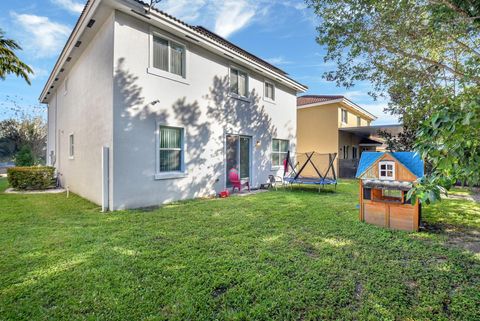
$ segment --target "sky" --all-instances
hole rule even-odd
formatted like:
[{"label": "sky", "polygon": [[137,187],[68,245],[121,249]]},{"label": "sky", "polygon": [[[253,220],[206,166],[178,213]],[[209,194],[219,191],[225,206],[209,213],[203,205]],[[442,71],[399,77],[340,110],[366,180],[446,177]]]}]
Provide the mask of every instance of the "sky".
[{"label": "sky", "polygon": [[[302,0],[163,0],[156,7],[192,25],[201,25],[224,37],[244,49],[266,60],[287,72],[292,78],[310,88],[305,94],[344,95],[379,118],[373,124],[390,124],[398,122],[396,117],[382,112],[387,104],[386,100],[374,100],[367,94],[371,87],[368,82],[360,82],[350,89],[336,87],[335,83],[326,81],[322,76],[324,72],[334,70],[336,66],[330,62],[324,63],[325,50],[316,41],[316,28],[319,22],[312,10],[306,6]],[[0,80],[0,119],[11,116],[10,108],[15,103],[27,111],[38,111],[38,97],[83,7],[86,0],[2,0],[0,4],[0,28],[6,33],[6,37],[16,39],[24,49],[17,53],[21,59],[32,67],[35,72],[30,87],[24,80],[10,76],[4,81]]]}]

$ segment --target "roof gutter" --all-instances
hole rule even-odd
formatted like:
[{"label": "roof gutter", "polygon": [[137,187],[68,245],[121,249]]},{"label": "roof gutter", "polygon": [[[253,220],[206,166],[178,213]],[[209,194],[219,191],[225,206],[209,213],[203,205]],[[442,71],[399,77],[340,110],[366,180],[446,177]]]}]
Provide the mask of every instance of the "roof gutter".
[{"label": "roof gutter", "polygon": [[[181,23],[163,15],[151,9],[144,19],[146,20],[151,19],[152,16],[176,30],[188,36],[191,40],[205,43],[209,47],[218,51],[228,58],[239,61],[249,66],[294,89],[298,92],[304,92],[309,88],[279,73],[275,73],[263,66],[253,61],[243,57],[234,51],[222,45],[217,43],[212,40]],[[87,24],[102,0],[89,0],[86,5],[64,47],[43,89],[39,98],[39,102],[44,102],[54,81],[58,80],[58,76],[70,52],[75,48],[75,44],[79,39],[85,29]],[[119,4],[123,4],[131,8],[135,8],[145,10],[149,8],[133,0],[121,0],[119,1],[111,1]],[[142,19],[142,14],[136,17]]]},{"label": "roof gutter", "polygon": [[336,103],[342,103],[362,114],[372,120],[376,120],[378,118],[377,117],[353,102],[346,98],[338,98],[340,99],[329,100],[321,102],[314,103],[297,106],[297,109],[300,109],[314,107]]},{"label": "roof gutter", "polygon": [[42,102],[46,99],[53,82],[58,80],[58,76],[62,67],[65,63],[67,58],[82,34],[91,17],[94,13],[99,4],[100,4],[101,0],[89,0],[86,5],[66,43],[59,57],[56,62],[52,71],[39,97],[39,101]]},{"label": "roof gutter", "polygon": [[[164,23],[169,25],[172,28],[188,36],[188,39],[195,41],[196,44],[202,43],[213,49],[215,49],[228,58],[239,61],[251,67],[256,70],[266,74],[272,78],[284,83],[286,85],[293,88],[299,92],[304,92],[309,88],[279,73],[274,72],[260,64],[252,60],[246,58],[236,52],[225,46],[192,29],[186,25],[168,17],[154,10],[150,10],[144,19],[148,19],[152,16]],[[122,0],[122,2],[127,3],[131,6],[148,10],[148,6],[144,6],[134,0]],[[141,16],[137,16],[137,18],[142,18]]]}]

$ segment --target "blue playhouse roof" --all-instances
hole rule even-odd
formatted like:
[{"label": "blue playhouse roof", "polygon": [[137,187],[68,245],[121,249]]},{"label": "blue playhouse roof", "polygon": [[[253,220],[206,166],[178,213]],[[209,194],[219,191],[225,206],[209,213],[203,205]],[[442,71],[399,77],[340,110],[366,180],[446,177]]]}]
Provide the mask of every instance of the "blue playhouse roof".
[{"label": "blue playhouse roof", "polygon": [[415,175],[419,178],[424,176],[424,163],[419,154],[415,152],[363,152],[361,156],[359,165],[357,170],[356,177],[360,177],[370,166],[386,153],[391,155],[401,163]]}]

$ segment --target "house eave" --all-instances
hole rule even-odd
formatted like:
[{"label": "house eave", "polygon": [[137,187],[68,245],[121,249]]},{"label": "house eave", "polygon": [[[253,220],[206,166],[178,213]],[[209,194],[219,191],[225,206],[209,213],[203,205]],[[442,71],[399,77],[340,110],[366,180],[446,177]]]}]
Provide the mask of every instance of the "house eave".
[{"label": "house eave", "polygon": [[67,58],[75,47],[75,45],[80,38],[88,23],[98,7],[101,1],[102,0],[89,0],[85,6],[85,7],[69,37],[58,58],[45,84],[39,97],[39,102],[44,103],[48,101],[48,92],[55,80],[59,78],[62,69],[66,62]]},{"label": "house eave", "polygon": [[321,102],[319,102],[308,104],[297,106],[297,110],[298,109],[310,108],[325,105],[334,104],[336,103],[343,104],[348,107],[355,110],[356,111],[368,119],[368,120],[373,121],[377,119],[377,117],[358,105],[346,98],[340,98],[338,99],[334,99]]},{"label": "house eave", "polygon": [[273,80],[277,81],[290,88],[294,89],[298,93],[304,92],[309,88],[284,75],[273,71],[260,64],[241,55],[221,44],[217,43],[200,33],[177,21],[152,10],[147,14],[143,14],[149,8],[133,0],[121,0],[117,1],[107,0],[90,0],[86,5],[75,26],[67,42],[58,58],[50,75],[43,89],[39,98],[40,103],[44,103],[48,101],[48,92],[53,83],[58,76],[65,63],[67,58],[75,47],[76,42],[80,39],[89,21],[102,1],[108,2],[111,7],[127,14],[132,15],[132,11],[136,13],[135,17],[152,24],[152,20],[159,22],[171,28],[184,35],[187,41],[201,45],[209,50],[221,55],[227,59],[246,66],[254,71],[258,72]]}]

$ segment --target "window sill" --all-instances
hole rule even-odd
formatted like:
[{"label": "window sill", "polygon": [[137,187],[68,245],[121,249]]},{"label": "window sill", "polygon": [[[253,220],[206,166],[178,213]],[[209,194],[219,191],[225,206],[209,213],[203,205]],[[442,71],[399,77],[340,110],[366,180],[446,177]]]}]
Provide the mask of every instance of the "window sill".
[{"label": "window sill", "polygon": [[273,104],[276,104],[276,101],[268,98],[266,98],[264,96],[263,101]]},{"label": "window sill", "polygon": [[284,168],[282,167],[284,166],[271,166],[271,169],[269,170],[273,171],[277,171]]},{"label": "window sill", "polygon": [[229,97],[235,99],[250,103],[251,101],[251,99],[249,97],[241,96],[237,94],[233,93],[229,93]]},{"label": "window sill", "polygon": [[174,179],[179,178],[183,178],[187,176],[187,173],[185,172],[165,172],[163,173],[156,173],[154,179],[155,177],[155,180]]},{"label": "window sill", "polygon": [[152,75],[160,77],[174,81],[184,84],[189,85],[189,83],[186,78],[158,69],[156,68],[151,67],[147,68],[147,73]]}]

